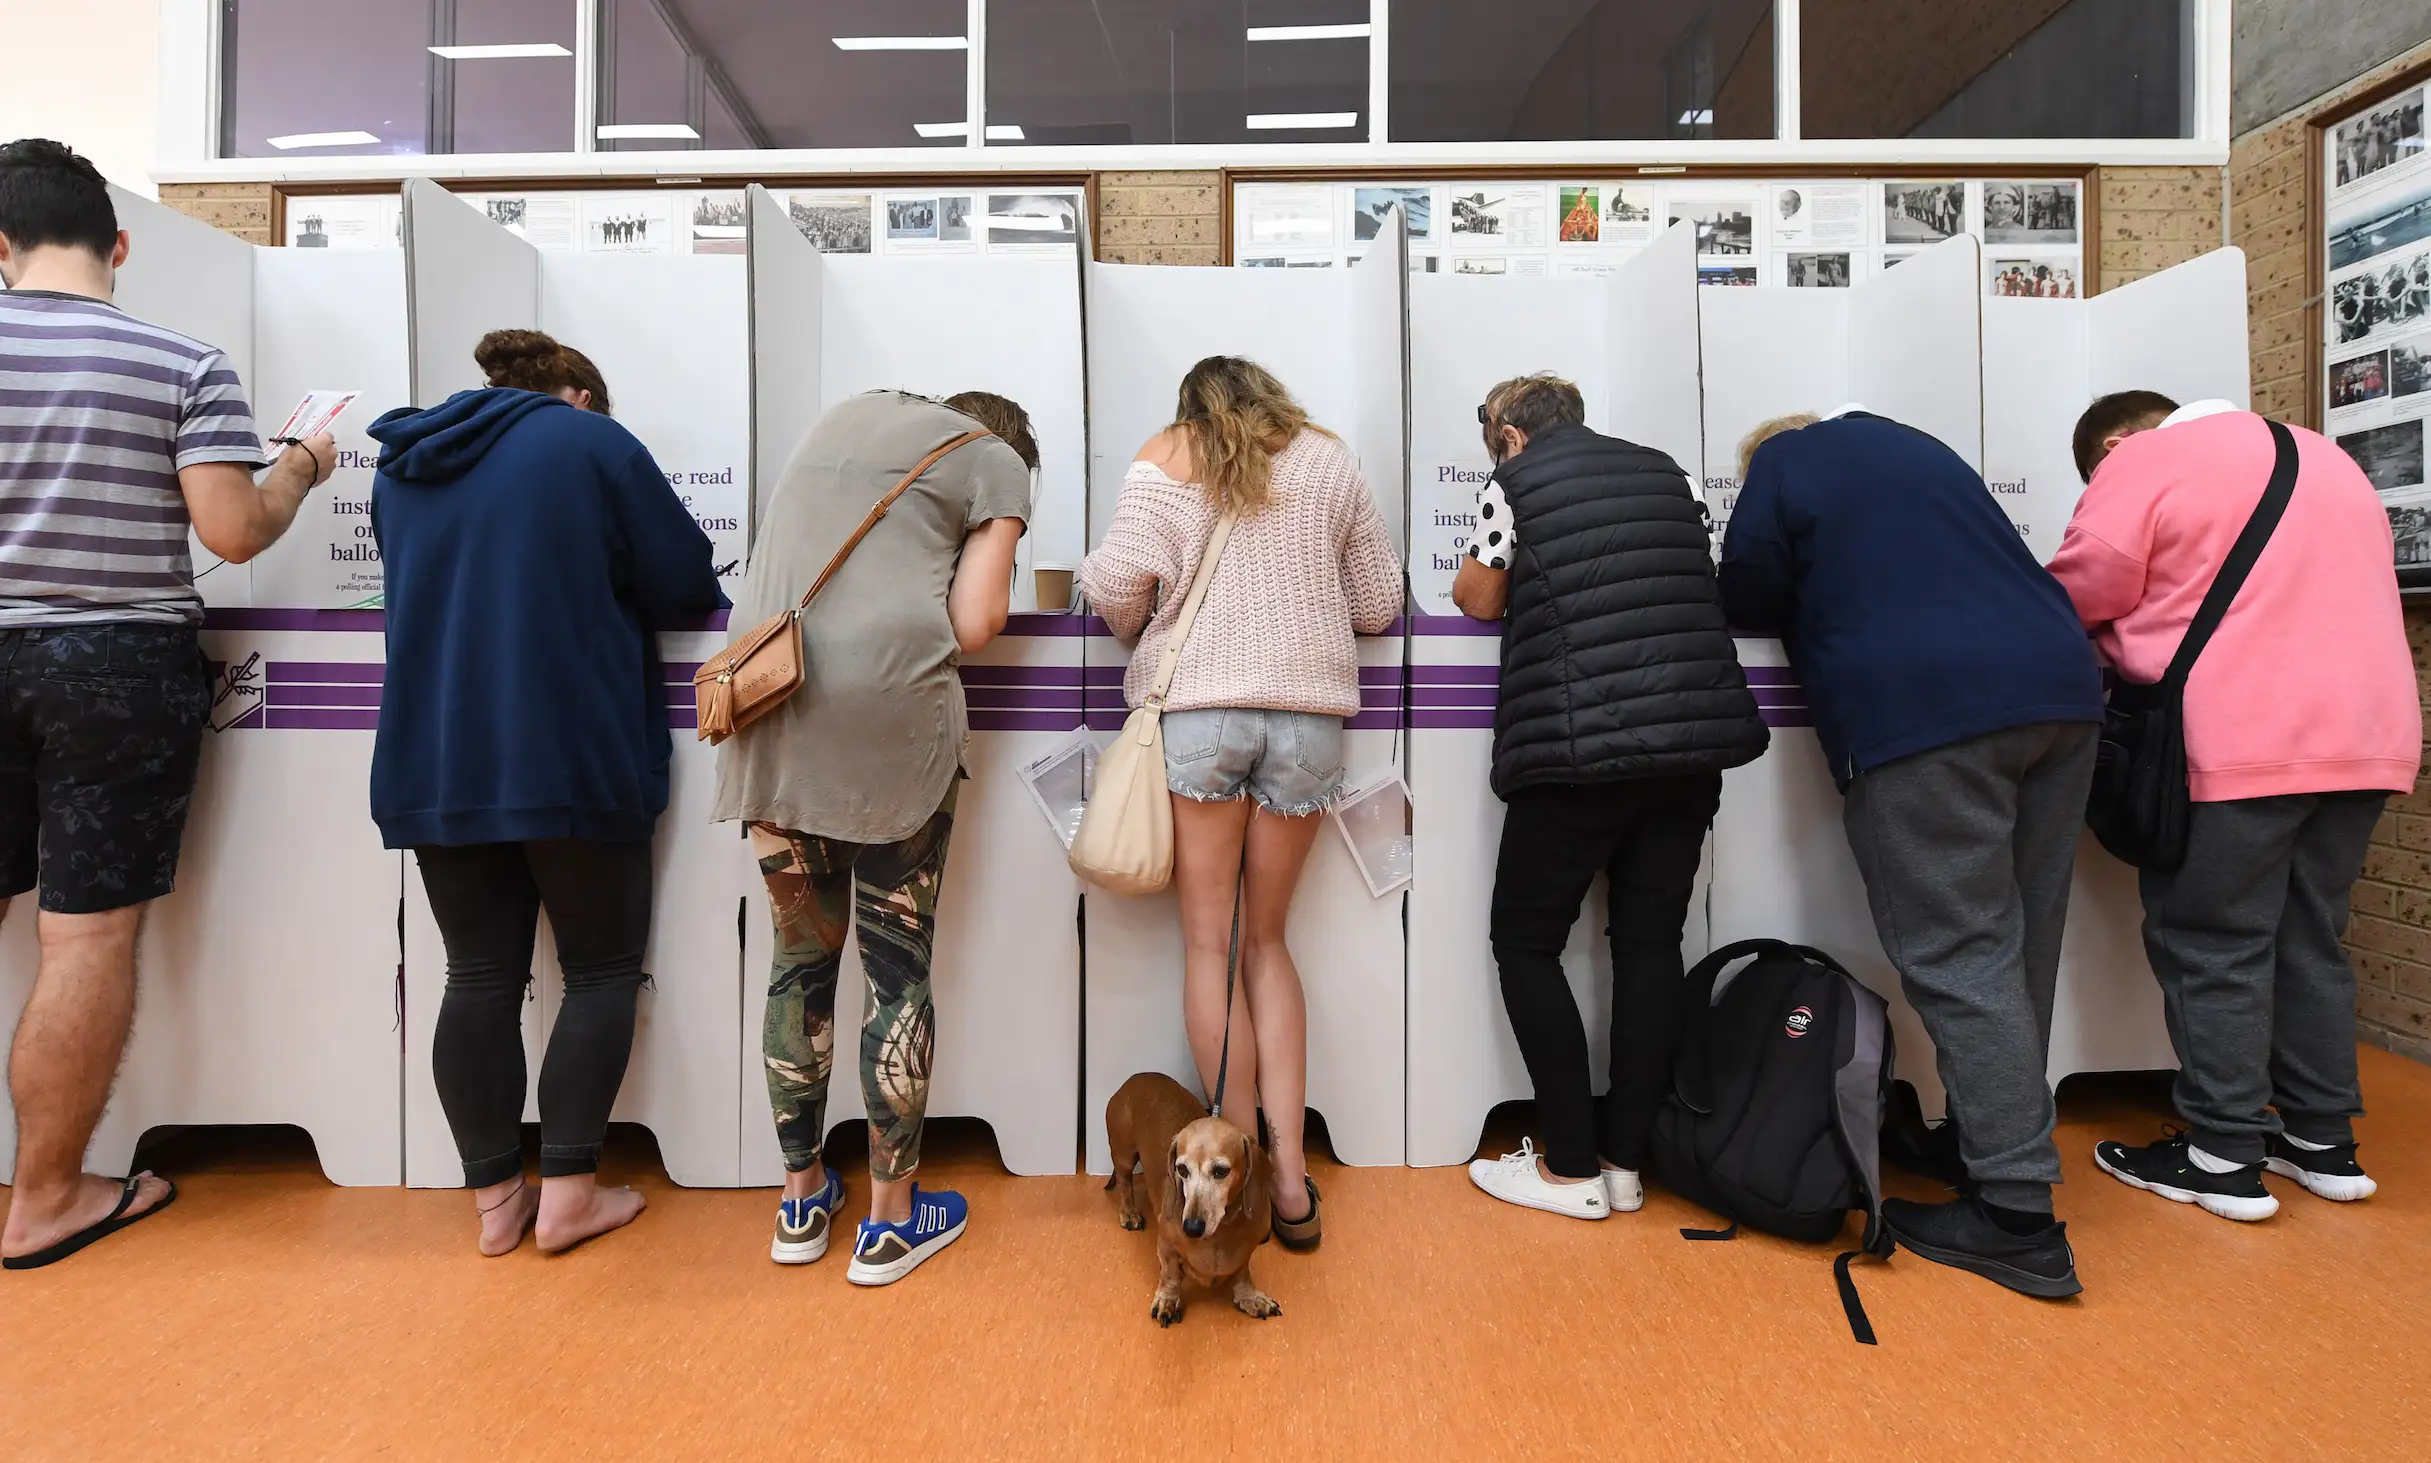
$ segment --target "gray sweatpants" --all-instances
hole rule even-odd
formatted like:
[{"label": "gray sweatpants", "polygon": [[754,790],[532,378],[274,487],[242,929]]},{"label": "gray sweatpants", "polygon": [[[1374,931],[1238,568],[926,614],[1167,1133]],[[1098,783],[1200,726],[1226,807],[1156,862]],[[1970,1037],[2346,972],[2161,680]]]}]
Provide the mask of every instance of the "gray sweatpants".
[{"label": "gray sweatpants", "polygon": [[2168,1028],[2181,1065],[2172,1095],[2197,1147],[2238,1164],[2261,1161],[2267,1135],[2281,1129],[2313,1143],[2352,1142],[2351,1118],[2362,1111],[2356,1053],[2354,972],[2340,941],[2348,924],[2349,896],[2388,795],[2381,792],[2339,792],[2193,804],[2186,863],[2175,872],[2141,874],[2145,947],[2163,992]]},{"label": "gray sweatpants", "polygon": [[1901,974],[1903,990],[1932,1039],[1967,1171],[1987,1203],[2046,1214],[2061,1171],[2053,1136],[2056,1113],[2045,1070],[2058,964],[2077,839],[2085,811],[2098,741],[2094,724],[2052,722],[2008,728],[1896,760],[1857,775],[1845,792],[1844,821],[1886,955]]}]

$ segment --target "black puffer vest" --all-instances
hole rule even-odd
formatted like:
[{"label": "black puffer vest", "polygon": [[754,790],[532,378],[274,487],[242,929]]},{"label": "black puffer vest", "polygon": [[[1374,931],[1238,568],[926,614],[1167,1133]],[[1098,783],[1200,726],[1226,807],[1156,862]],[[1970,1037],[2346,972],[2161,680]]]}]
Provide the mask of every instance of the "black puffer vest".
[{"label": "black puffer vest", "polygon": [[1769,737],[1740,665],[1719,602],[1704,512],[1680,467],[1666,454],[1577,426],[1546,431],[1497,471],[1518,537],[1504,622],[1492,778],[1498,796],[1536,784],[1582,784],[1718,771],[1750,762],[1764,753]]}]

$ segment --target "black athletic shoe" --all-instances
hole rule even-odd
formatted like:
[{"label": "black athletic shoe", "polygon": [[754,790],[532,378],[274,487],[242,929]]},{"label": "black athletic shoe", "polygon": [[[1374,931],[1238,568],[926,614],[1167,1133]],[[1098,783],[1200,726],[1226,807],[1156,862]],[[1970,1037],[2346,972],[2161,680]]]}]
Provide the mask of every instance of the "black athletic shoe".
[{"label": "black athletic shoe", "polygon": [[1896,1198],[1883,1200],[1882,1219],[1894,1240],[1924,1259],[1975,1273],[2018,1292],[2042,1298],[2064,1298],[2081,1292],[2064,1223],[2055,1221],[2039,1233],[2020,1237],[2001,1228],[1971,1196],[1930,1205]]},{"label": "black athletic shoe", "polygon": [[2098,1142],[2093,1153],[2099,1167],[2120,1181],[2179,1203],[2195,1204],[2214,1215],[2243,1222],[2263,1221],[2277,1213],[2278,1202],[2262,1184],[2263,1163],[2255,1162],[2224,1173],[2214,1173],[2194,1163],[2189,1153],[2191,1141],[2187,1135],[2173,1132],[2160,1142],[2136,1148],[2114,1141]]},{"label": "black athletic shoe", "polygon": [[2314,1195],[2338,1202],[2351,1202],[2372,1196],[2377,1191],[2377,1182],[2364,1172],[2357,1159],[2357,1144],[2352,1141],[2317,1150],[2303,1148],[2278,1133],[2267,1138],[2265,1165],[2270,1172],[2296,1181]]}]

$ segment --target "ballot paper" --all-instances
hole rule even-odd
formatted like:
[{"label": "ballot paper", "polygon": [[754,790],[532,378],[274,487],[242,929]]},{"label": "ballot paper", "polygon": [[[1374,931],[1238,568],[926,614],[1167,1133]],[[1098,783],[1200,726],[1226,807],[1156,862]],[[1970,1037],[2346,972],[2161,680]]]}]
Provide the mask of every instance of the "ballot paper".
[{"label": "ballot paper", "polygon": [[1099,750],[1096,735],[1085,728],[1077,729],[1055,747],[1022,768],[1020,775],[1041,812],[1068,851],[1075,838],[1090,792]]},{"label": "ballot paper", "polygon": [[1414,873],[1414,843],[1409,790],[1399,774],[1391,772],[1344,795],[1331,810],[1331,816],[1373,896],[1379,899],[1409,886]]},{"label": "ballot paper", "polygon": [[361,393],[357,391],[313,390],[307,392],[281,428],[267,440],[276,443],[290,443],[306,440],[327,430],[335,420]]}]

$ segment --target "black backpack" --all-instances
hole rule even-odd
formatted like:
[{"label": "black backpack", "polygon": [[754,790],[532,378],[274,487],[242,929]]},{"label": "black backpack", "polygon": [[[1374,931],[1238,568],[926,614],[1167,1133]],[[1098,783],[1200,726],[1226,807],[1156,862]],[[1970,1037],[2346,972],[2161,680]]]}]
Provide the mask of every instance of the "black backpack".
[{"label": "black backpack", "polygon": [[1891,1084],[1894,1050],[1885,1003],[1822,951],[1756,938],[1718,948],[1687,973],[1686,1016],[1672,1090],[1657,1112],[1649,1150],[1649,1169],[1670,1190],[1731,1220],[1727,1230],[1682,1230],[1690,1240],[1732,1239],[1741,1224],[1787,1238],[1818,1243],[1838,1236],[1851,1209],[1867,1216],[1860,1250],[1839,1255],[1834,1273],[1852,1331],[1863,1344],[1876,1341],[1848,1271],[1857,1253],[1887,1256],[1892,1246],[1880,1218],[1879,1136]]}]

